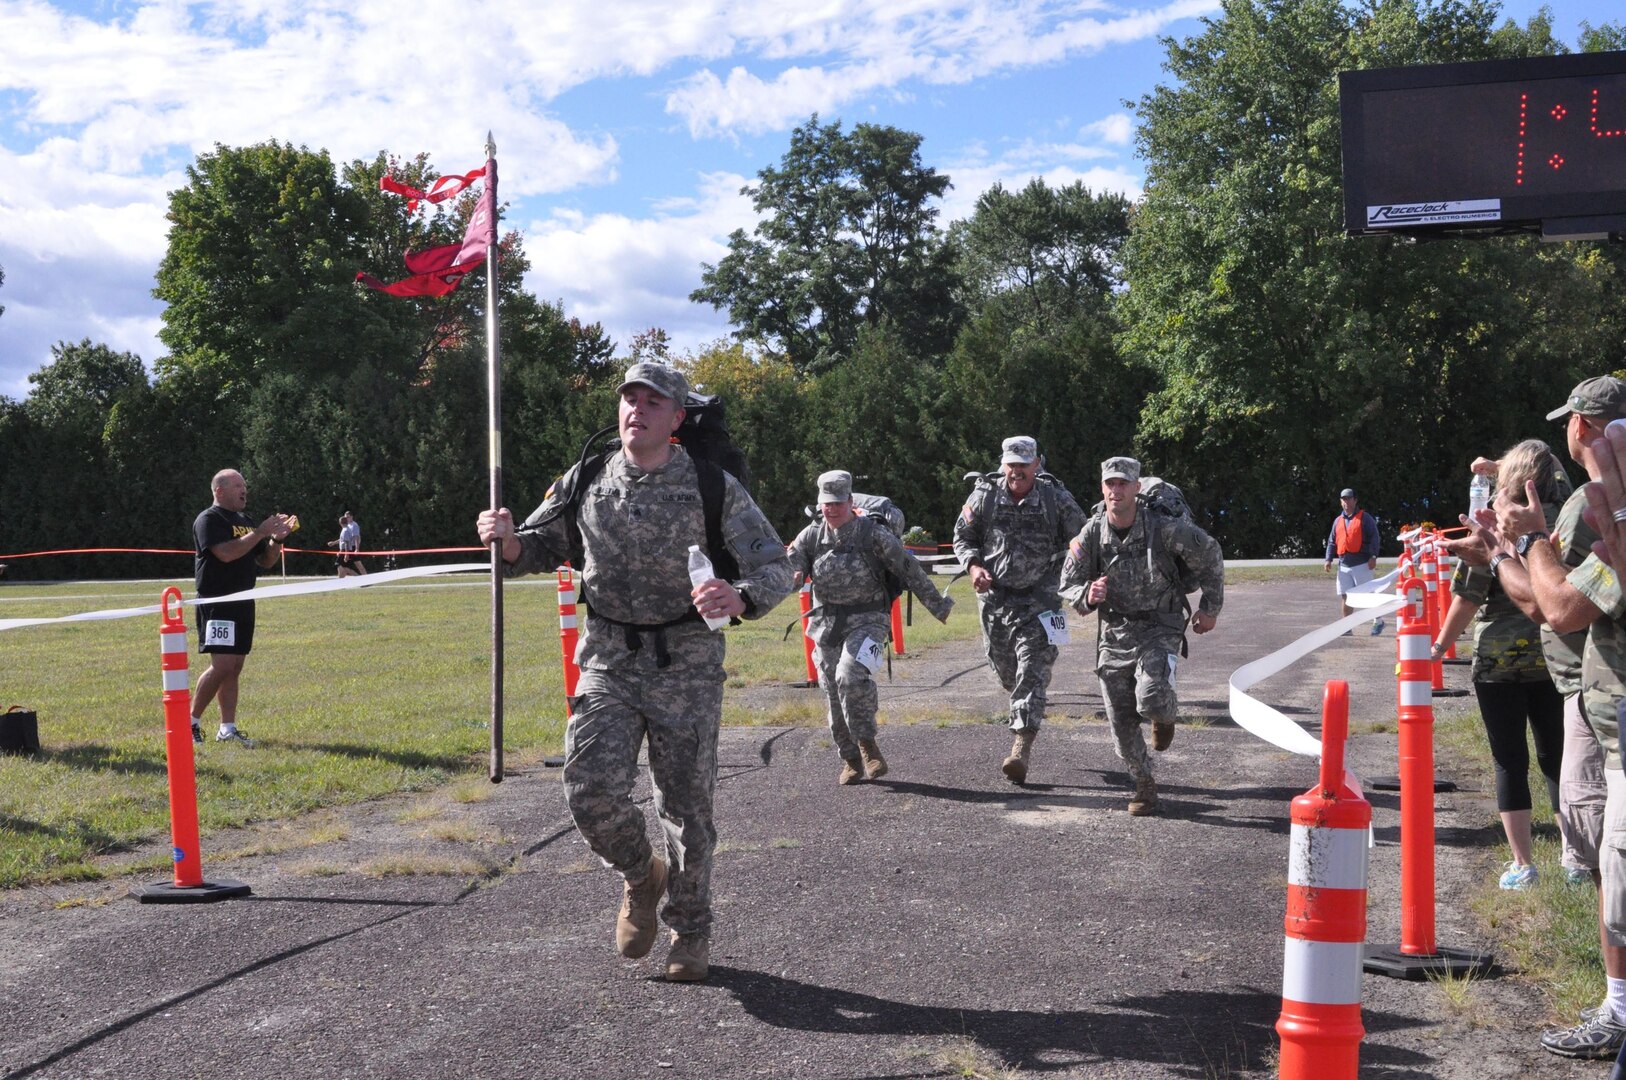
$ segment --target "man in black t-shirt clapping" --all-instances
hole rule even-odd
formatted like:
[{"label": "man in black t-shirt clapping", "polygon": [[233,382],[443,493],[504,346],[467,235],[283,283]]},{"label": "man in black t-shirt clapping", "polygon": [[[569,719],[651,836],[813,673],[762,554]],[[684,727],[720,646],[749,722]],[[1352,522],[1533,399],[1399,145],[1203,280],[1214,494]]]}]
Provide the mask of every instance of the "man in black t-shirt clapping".
[{"label": "man in black t-shirt clapping", "polygon": [[[253,589],[259,569],[274,566],[281,553],[280,544],[293,529],[293,517],[275,513],[257,525],[244,511],[248,490],[243,477],[237,470],[224,469],[212,479],[213,503],[193,521],[197,598],[225,596]],[[201,652],[210,655],[210,666],[199,678],[192,699],[192,726],[194,742],[202,742],[201,715],[218,695],[221,721],[215,740],[251,747],[255,744],[237,729],[235,721],[240,674],[253,642],[255,606],[252,600],[196,605],[196,616]]]}]

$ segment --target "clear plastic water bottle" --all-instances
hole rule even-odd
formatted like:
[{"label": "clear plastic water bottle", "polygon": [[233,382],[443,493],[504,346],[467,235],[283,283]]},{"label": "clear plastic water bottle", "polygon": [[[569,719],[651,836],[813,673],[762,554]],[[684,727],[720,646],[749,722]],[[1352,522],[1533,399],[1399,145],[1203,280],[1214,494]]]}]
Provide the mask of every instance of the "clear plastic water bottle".
[{"label": "clear plastic water bottle", "polygon": [[1474,473],[1471,479],[1470,488],[1469,514],[1470,518],[1479,510],[1489,508],[1491,500],[1493,487],[1491,479],[1484,474]]},{"label": "clear plastic water bottle", "polygon": [[[688,567],[691,583],[695,588],[716,577],[712,563],[706,553],[697,545],[691,545],[688,550]],[[719,630],[728,625],[731,620],[726,616],[719,617],[706,617],[704,620],[709,630]]]}]

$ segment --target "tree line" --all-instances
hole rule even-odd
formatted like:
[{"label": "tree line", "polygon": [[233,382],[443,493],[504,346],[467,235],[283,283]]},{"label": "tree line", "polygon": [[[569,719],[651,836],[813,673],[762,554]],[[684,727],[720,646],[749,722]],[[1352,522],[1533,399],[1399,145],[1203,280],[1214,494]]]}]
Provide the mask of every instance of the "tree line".
[{"label": "tree line", "polygon": [[[1127,452],[1180,487],[1231,557],[1319,554],[1340,488],[1352,485],[1385,521],[1455,520],[1471,459],[1532,435],[1562,439],[1540,419],[1581,378],[1626,367],[1621,252],[1596,242],[1544,245],[1522,237],[1428,243],[1342,235],[1337,71],[1563,52],[1547,14],[1499,25],[1497,4],[1454,0],[1228,0],[1198,35],[1166,43],[1165,80],[1134,105],[1147,186],[1141,200],[1041,181],[983,192],[968,219],[944,225],[937,208],[952,179],[925,163],[920,135],[884,125],[810,119],[792,132],[786,154],[745,188],[761,220],[734,234],[691,298],[728,313],[733,337],[677,356],[658,327],[622,345],[524,289],[524,237],[502,237],[499,282],[507,503],[523,514],[612,415],[621,370],[635,358],[670,359],[726,402],[735,439],[749,452],[757,497],[787,539],[801,525],[815,475],[834,466],[854,472],[860,489],[888,495],[943,542],[967,491],[964,473],[994,469],[1003,437],[1035,435],[1052,470],[1090,506],[1102,458]],[[327,154],[275,142],[203,153],[169,201],[169,247],[155,277],[166,353],[153,366],[94,342],[60,343],[22,401],[0,398],[0,552],[63,547],[184,547],[214,470],[235,464],[249,480],[251,511],[300,513],[294,546],[322,548],[341,509],[354,509],[371,547],[467,544],[487,491],[482,270],[446,299],[400,301],[355,286],[356,269],[391,277],[404,250],[458,239],[474,196],[418,214],[378,188],[386,173],[420,187],[434,172],[425,156],[334,163]],[[12,572],[27,577],[180,574],[176,555],[36,559]],[[1626,46],[1621,26],[1581,27],[1585,50]]]}]

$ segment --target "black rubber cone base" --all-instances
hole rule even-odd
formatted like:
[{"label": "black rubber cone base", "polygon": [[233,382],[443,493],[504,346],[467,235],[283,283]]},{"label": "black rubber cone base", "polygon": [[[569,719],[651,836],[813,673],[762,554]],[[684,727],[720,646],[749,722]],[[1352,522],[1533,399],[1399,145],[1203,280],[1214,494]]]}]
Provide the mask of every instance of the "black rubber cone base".
[{"label": "black rubber cone base", "polygon": [[171,882],[163,882],[131,888],[130,894],[145,904],[172,904],[211,903],[251,895],[251,886],[233,879],[218,879],[214,881],[205,881],[197,886],[180,887]]},{"label": "black rubber cone base", "polygon": [[1487,974],[1494,965],[1494,955],[1487,951],[1466,949],[1440,948],[1434,954],[1418,955],[1403,953],[1399,944],[1387,945],[1366,944],[1364,954],[1363,970],[1368,973],[1418,982],[1432,976],[1470,976],[1481,977]]},{"label": "black rubber cone base", "polygon": [[[1397,776],[1384,776],[1365,779],[1365,787],[1372,790],[1389,791],[1394,791],[1398,792],[1401,788],[1401,782]],[[1459,789],[1455,782],[1448,779],[1436,778],[1433,784],[1433,792],[1438,793],[1453,792]]]}]

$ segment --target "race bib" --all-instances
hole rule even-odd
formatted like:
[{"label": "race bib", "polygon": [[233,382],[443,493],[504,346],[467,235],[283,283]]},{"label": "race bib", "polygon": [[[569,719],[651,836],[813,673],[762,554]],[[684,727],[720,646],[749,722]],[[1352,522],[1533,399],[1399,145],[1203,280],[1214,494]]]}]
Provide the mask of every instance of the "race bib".
[{"label": "race bib", "polygon": [[204,645],[209,645],[231,647],[235,647],[235,620],[209,620],[205,625]]},{"label": "race bib", "polygon": [[1179,656],[1175,653],[1168,654],[1167,671],[1168,682],[1172,685],[1175,681],[1177,668],[1179,661]]},{"label": "race bib", "polygon": [[884,662],[884,644],[871,638],[866,638],[855,652],[855,658],[872,674],[878,673]]},{"label": "race bib", "polygon": [[1070,635],[1066,620],[1065,612],[1061,610],[1053,610],[1040,613],[1038,618],[1047,635],[1048,643],[1053,646],[1059,646],[1068,644],[1070,640]]}]

